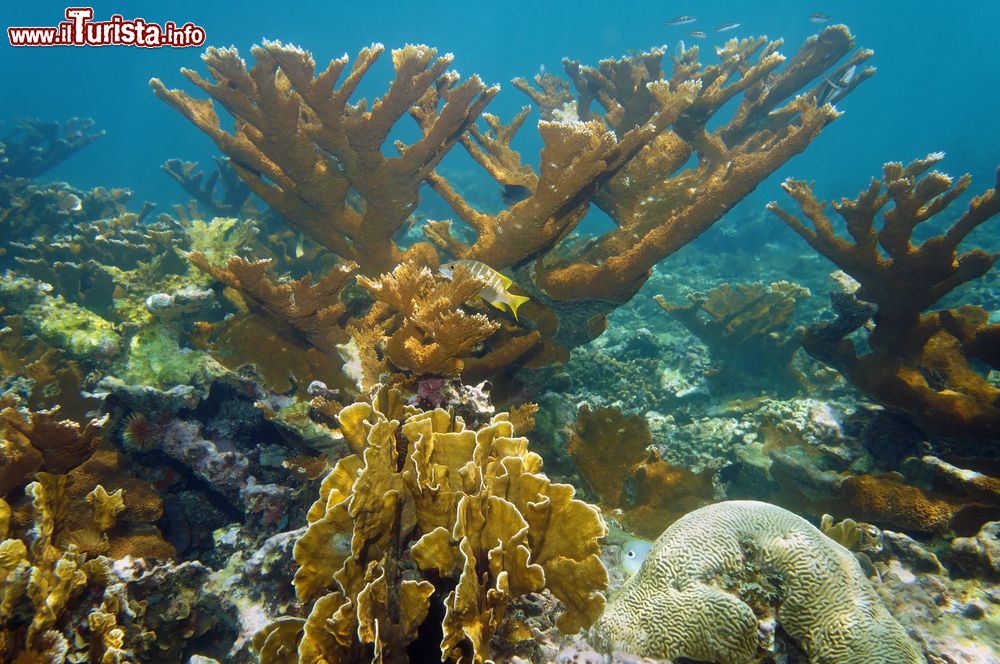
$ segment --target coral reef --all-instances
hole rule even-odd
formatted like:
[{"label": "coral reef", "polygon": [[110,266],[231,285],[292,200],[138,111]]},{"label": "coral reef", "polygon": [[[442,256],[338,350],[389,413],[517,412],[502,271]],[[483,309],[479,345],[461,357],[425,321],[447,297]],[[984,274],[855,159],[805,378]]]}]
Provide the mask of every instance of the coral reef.
[{"label": "coral reef", "polygon": [[[945,232],[914,245],[913,232],[947,208],[970,186],[968,175],[954,181],[944,173],[929,170],[944,157],[938,152],[904,166],[895,162],[884,165],[882,182],[876,179],[855,199],[843,199],[832,207],[845,221],[850,238],[840,236],[808,183],[788,179],[782,187],[799,205],[808,222],[770,202],[768,208],[858,283],[855,298],[875,305],[874,328],[866,339],[871,352],[861,352],[847,335],[853,326],[814,326],[804,335],[803,346],[811,355],[834,366],[854,385],[879,402],[909,414],[926,432],[945,437],[997,442],[1000,429],[1000,390],[972,367],[976,361],[1000,369],[991,341],[1000,329],[981,308],[970,305],[923,314],[950,291],[987,273],[1000,256],[977,248],[960,254],[958,247],[972,231],[1000,212],[1000,196],[995,188],[977,196]],[[866,320],[856,316],[854,323],[859,326]]]},{"label": "coral reef", "polygon": [[995,613],[995,588],[977,579],[966,579],[948,575],[931,553],[918,544],[899,534],[884,530],[883,536],[887,543],[885,552],[875,557],[876,576],[872,577],[880,597],[892,614],[922,646],[929,662],[991,662],[997,658],[992,645],[1000,632],[1000,622]]},{"label": "coral reef", "polygon": [[[87,191],[78,190],[64,183],[39,184],[24,178],[0,179],[0,221],[7,241],[0,255],[6,252],[15,253],[22,248],[44,250],[49,247],[37,241],[42,238],[55,242],[56,247],[64,249],[74,246],[70,241],[59,242],[55,235],[62,234],[74,239],[74,225],[97,221],[103,218],[113,218],[125,214],[125,206],[131,198],[132,192],[126,189],[115,188],[110,190],[100,187]],[[115,244],[105,236],[98,236],[98,242],[102,241],[105,249]],[[144,218],[152,209],[148,204],[141,212],[132,216]],[[68,259],[65,254],[59,259],[71,262],[73,254]],[[80,234],[79,239],[84,239],[86,235]],[[28,242],[28,247],[21,246]]]},{"label": "coral reef", "polygon": [[791,364],[792,358],[800,346],[800,339],[789,330],[798,300],[809,296],[809,290],[785,281],[766,285],[762,283],[722,285],[707,292],[688,295],[689,305],[672,305],[661,295],[656,297],[657,303],[708,347],[717,370],[709,379],[713,390],[720,393],[749,392],[761,390],[787,394],[802,388],[804,377]]},{"label": "coral reef", "polygon": [[777,625],[793,639],[812,662],[904,662],[914,664],[924,661],[922,653],[881,602],[850,552],[826,537],[805,520],[777,506],[751,501],[731,501],[705,507],[688,514],[661,535],[638,573],[628,580],[591,630],[592,640],[607,650],[618,649],[649,657],[693,659],[731,663],[750,662],[774,651]]},{"label": "coral reef", "polygon": [[337,661],[376,657],[384,661],[407,661],[407,649],[422,633],[438,644],[441,659],[482,663],[490,657],[490,639],[503,624],[512,598],[547,589],[565,605],[557,625],[569,634],[589,625],[603,609],[607,573],[598,557],[598,540],[607,533],[597,509],[574,499],[571,486],[551,483],[541,472],[541,458],[527,450],[527,439],[516,438],[506,414],[498,414],[478,430],[466,429],[462,420],[441,409],[424,412],[402,404],[400,392],[382,388],[370,403],[358,402],[341,410],[337,419],[353,455],[342,458],[322,482],[319,498],[308,513],[309,527],[295,545],[295,588],[300,601],[311,604],[308,619],[282,618],[257,634],[254,644],[263,662],[285,661],[297,655],[300,662]]},{"label": "coral reef", "polygon": [[[185,240],[185,229],[171,219],[162,217],[152,222],[139,214],[117,210],[92,220],[85,214],[79,217],[70,216],[64,220],[47,220],[44,215],[31,223],[32,235],[9,244],[10,254],[17,268],[32,277],[51,284],[61,294],[72,302],[86,306],[106,316],[112,316],[116,306],[115,299],[121,297],[122,290],[131,289],[140,284],[149,288],[152,282],[143,280],[183,268],[183,263],[176,251]],[[32,219],[31,215],[17,214],[20,219]]]},{"label": "coral reef", "polygon": [[[296,402],[295,397],[267,392],[254,374],[242,375],[222,370],[217,376],[202,376],[185,390],[160,391],[150,387],[135,387],[116,380],[102,380],[101,387],[107,392],[104,408],[120,416],[118,431],[126,453],[143,463],[151,480],[175,497],[167,516],[168,536],[187,554],[211,547],[211,531],[237,518],[249,532],[266,531],[280,527],[305,510],[306,489],[314,486],[315,475],[307,480],[295,470],[320,451],[336,454],[339,450],[316,447],[323,442],[317,435],[307,439],[305,423],[293,428],[289,423],[300,410],[312,428],[330,432],[325,426],[309,420],[310,402]],[[145,440],[137,445],[132,430],[137,418],[142,423]]]},{"label": "coral reef", "polygon": [[0,301],[12,311],[18,313],[23,321],[32,327],[43,341],[62,350],[75,358],[91,358],[109,363],[120,351],[124,345],[121,336],[112,323],[90,310],[66,301],[60,293],[53,294],[52,285],[8,272],[0,277]]},{"label": "coral reef", "polygon": [[[985,223],[1000,207],[994,188],[957,210],[970,185],[933,171],[939,155],[886,169],[860,197],[833,205],[847,225],[828,217],[808,184],[786,181],[802,217],[769,206],[818,251],[796,252],[798,237],[747,198],[839,116],[842,100],[874,73],[845,25],[826,26],[787,59],[768,38],[720,40],[711,57],[682,43],[588,65],[564,59],[563,73],[513,81],[542,117],[536,128],[528,106],[506,121],[485,111],[500,89],[448,70],[453,58],[426,46],[404,46],[382,62],[379,44],[320,67],[299,47],[265,41],[245,63],[234,48],[207,50],[204,76],[183,70],[194,96],[152,81],[153,92],[211,138],[223,153],[212,165],[169,160],[162,169],[193,200],[153,215],[153,202],[131,212],[128,189],[82,189],[30,180],[98,137],[84,120],[66,128],[26,121],[0,147],[0,662],[200,662],[590,661],[649,662],[655,657],[733,662],[919,661],[985,661],[1000,635],[998,373],[997,241]],[[805,295],[825,287],[827,256],[840,268],[833,318],[795,329],[827,306]],[[418,209],[424,184],[436,191]]]}]

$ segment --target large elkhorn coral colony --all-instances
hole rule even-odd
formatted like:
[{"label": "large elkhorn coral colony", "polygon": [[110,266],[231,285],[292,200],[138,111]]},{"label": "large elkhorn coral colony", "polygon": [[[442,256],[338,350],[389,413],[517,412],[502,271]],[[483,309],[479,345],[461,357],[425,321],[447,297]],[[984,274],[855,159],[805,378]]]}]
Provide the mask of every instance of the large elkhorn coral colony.
[{"label": "large elkhorn coral colony", "polygon": [[[474,76],[464,81],[446,68],[452,60],[425,46],[408,46],[391,52],[396,76],[385,95],[371,103],[348,101],[384,47],[364,48],[349,68],[346,55],[318,72],[310,53],[272,41],[252,49],[256,64],[250,69],[234,49],[209,49],[204,58],[214,81],[186,69],[182,73],[212,99],[196,99],[153,78],[153,91],[213,139],[248,186],[295,228],[370,277],[409,262],[435,267],[439,260],[435,246],[453,258],[479,260],[495,270],[509,270],[534,306],[523,309],[526,326],[540,333],[530,350],[509,354],[514,362],[545,363],[602,333],[609,312],[635,295],[655,264],[701,234],[775,170],[804,149],[839,113],[834,106],[815,102],[825,79],[866,61],[873,52],[857,49],[846,26],[832,26],[806,41],[791,60],[777,51],[783,42],[758,38],[729,41],[717,50],[719,64],[701,65],[697,47],[677,52],[670,73],[662,68],[666,52],[659,49],[591,67],[567,60],[564,65],[573,85],[548,73],[514,83],[534,100],[544,119],[537,125],[543,144],[537,173],[510,144],[530,111],[526,108],[508,125],[483,110],[498,91]],[[459,143],[505,190],[518,189],[517,201],[495,215],[476,210],[435,167]],[[431,222],[424,227],[429,241],[402,250],[394,239],[416,207],[421,184],[428,184],[449,204],[466,228],[454,230],[449,222]],[[609,215],[616,227],[588,242],[572,233],[592,205]],[[381,151],[395,123],[408,114],[416,119],[423,135],[410,145],[396,141],[396,157]],[[493,345],[528,344],[508,320],[493,337]],[[225,130],[215,110],[216,101],[237,120],[233,133]],[[866,67],[851,80],[845,96],[875,72]],[[739,100],[727,122],[716,113]],[[481,116],[489,129],[476,126]]]}]

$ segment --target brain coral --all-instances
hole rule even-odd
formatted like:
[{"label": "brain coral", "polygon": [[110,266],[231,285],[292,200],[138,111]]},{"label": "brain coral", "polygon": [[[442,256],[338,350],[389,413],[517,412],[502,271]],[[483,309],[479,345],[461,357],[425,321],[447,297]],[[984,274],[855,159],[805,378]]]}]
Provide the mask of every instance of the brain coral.
[{"label": "brain coral", "polygon": [[591,630],[592,641],[601,648],[660,658],[684,658],[729,664],[760,661],[773,649],[774,620],[797,642],[813,664],[895,664],[925,662],[920,650],[883,606],[851,553],[795,514],[773,505],[752,501],[728,501],[695,510],[674,523],[658,538],[640,571],[627,582]]}]

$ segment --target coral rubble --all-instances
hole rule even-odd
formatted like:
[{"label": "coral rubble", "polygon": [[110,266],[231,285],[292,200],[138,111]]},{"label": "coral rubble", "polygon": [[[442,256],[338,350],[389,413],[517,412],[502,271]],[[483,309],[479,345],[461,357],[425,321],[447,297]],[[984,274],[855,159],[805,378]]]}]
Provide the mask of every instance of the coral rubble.
[{"label": "coral rubble", "polygon": [[[834,366],[855,386],[883,404],[910,414],[927,432],[944,437],[1000,441],[1000,390],[972,367],[976,361],[1000,369],[1000,362],[989,340],[998,337],[1000,326],[989,322],[987,311],[972,305],[924,313],[950,291],[987,273],[1000,256],[977,248],[959,254],[959,246],[969,233],[1000,212],[1000,198],[995,187],[974,198],[967,209],[942,233],[915,245],[913,231],[946,209],[970,186],[968,174],[956,181],[941,172],[929,170],[944,157],[938,152],[904,166],[895,161],[884,166],[882,182],[876,179],[855,199],[843,199],[832,207],[845,221],[850,238],[841,237],[808,183],[788,179],[782,187],[799,205],[808,222],[770,202],[768,207],[822,254],[860,283],[854,295],[857,300],[875,304],[874,327],[867,339],[870,352],[861,352],[847,334],[854,331],[851,326],[813,326],[804,337],[803,346],[811,355]],[[866,322],[862,316],[854,318],[856,327]]]}]

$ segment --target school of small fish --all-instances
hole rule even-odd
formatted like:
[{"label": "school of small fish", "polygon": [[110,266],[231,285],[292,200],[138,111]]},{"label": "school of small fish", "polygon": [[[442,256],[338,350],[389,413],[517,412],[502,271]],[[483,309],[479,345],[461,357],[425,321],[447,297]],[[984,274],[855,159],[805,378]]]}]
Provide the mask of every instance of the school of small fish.
[{"label": "school of small fish", "polygon": [[[667,27],[673,27],[691,24],[697,21],[697,17],[690,15],[679,15],[664,22]],[[734,21],[723,23],[715,28],[713,32],[720,33],[730,31],[740,27],[742,23]],[[819,12],[812,12],[809,16],[809,20],[814,23],[825,23],[831,21],[831,16],[827,14]],[[693,30],[686,33],[689,36],[700,39],[707,37],[707,33],[700,30]]]}]

